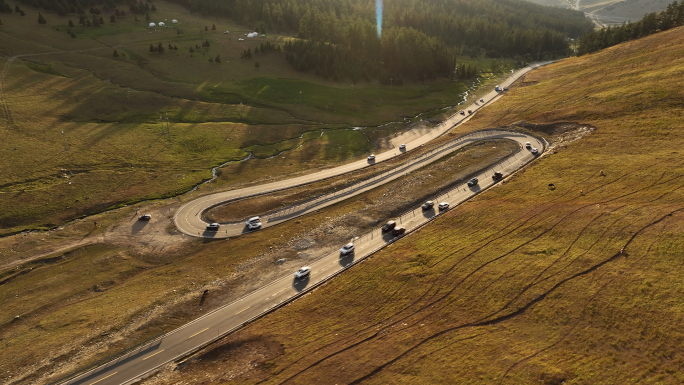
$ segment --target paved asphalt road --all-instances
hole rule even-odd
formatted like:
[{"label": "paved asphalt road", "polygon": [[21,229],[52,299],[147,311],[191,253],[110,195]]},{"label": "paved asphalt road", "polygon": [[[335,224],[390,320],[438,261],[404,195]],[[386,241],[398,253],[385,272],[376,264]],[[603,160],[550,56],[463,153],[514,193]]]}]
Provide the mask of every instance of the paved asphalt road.
[{"label": "paved asphalt road", "polygon": [[[354,240],[355,254],[343,256],[336,252],[322,257],[312,263],[310,276],[299,280],[290,275],[281,278],[231,303],[166,334],[159,339],[135,349],[121,357],[62,383],[76,385],[114,385],[125,384],[135,380],[215,339],[219,336],[241,327],[245,322],[259,317],[281,304],[289,301],[318,284],[342,272],[347,268],[393,242],[396,238],[377,229]],[[519,133],[497,130],[469,134],[463,142],[494,138],[506,138],[521,143],[521,149],[513,156],[493,165],[478,176],[479,184],[472,187],[462,184],[443,195],[434,197],[435,208],[425,211],[418,207],[396,218],[398,225],[406,228],[406,235],[427,223],[442,213],[437,210],[438,202],[448,202],[452,208],[496,183],[491,179],[495,170],[508,175],[533,160],[535,156],[523,144],[528,141],[542,153],[546,145],[536,138]],[[196,229],[204,230],[204,223],[197,219],[204,208],[222,201],[235,198],[235,191],[207,196],[189,203],[182,208],[176,218],[176,222],[183,231],[190,235],[196,235]],[[246,189],[239,194],[245,195],[274,190],[340,174],[356,168],[369,166],[367,162],[362,161],[317,173],[313,175]],[[435,131],[444,132],[462,120],[459,115],[452,118]],[[409,144],[414,147],[439,135],[432,133]],[[378,162],[393,157],[393,152],[377,155]],[[491,101],[497,95],[490,93],[484,100]],[[424,156],[442,156],[438,152]],[[512,78],[517,79],[521,73],[515,73]],[[511,83],[511,78],[501,86]],[[522,72],[530,71],[529,67]]]},{"label": "paved asphalt road", "polygon": [[[337,167],[298,177],[241,189],[226,191],[205,196],[189,202],[180,208],[174,218],[175,225],[178,230],[190,236],[212,238],[225,238],[239,235],[246,230],[245,223],[224,225],[217,231],[207,231],[205,226],[209,223],[204,221],[202,213],[208,209],[219,204],[246,197],[258,195],[306,184],[337,176],[375,164],[392,158],[402,154],[396,150],[392,150],[376,155],[375,162],[370,163],[365,159]],[[468,113],[464,116],[456,113],[426,134],[406,144],[408,152],[442,135],[458,124],[469,118]],[[483,97],[484,103],[476,102],[468,107],[464,107],[464,111],[472,110],[474,113],[499,97],[501,93],[496,91],[492,91]],[[508,86],[525,74],[535,68],[548,63],[548,62],[529,66],[515,72],[499,86],[503,87]],[[263,227],[271,226],[296,217],[296,215],[286,219],[266,221],[262,220]],[[318,207],[309,211],[322,208]],[[299,215],[304,215],[307,211]]]}]

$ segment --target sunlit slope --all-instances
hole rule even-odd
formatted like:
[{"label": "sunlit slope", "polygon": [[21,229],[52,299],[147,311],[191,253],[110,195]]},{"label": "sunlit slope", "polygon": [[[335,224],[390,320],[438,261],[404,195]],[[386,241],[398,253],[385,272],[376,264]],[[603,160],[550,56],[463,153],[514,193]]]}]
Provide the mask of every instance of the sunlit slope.
[{"label": "sunlit slope", "polygon": [[322,288],[236,333],[221,347],[177,371],[163,373],[145,383],[170,383],[179,381],[258,382],[273,384],[348,383],[507,383],[680,383],[684,381],[683,336],[681,323],[684,318],[684,191],[683,117],[684,103],[684,28],[680,28],[582,57],[570,59],[531,73],[501,101],[481,112],[470,124],[471,128],[510,124],[523,120],[536,123],[577,122],[596,127],[596,131],[580,140],[563,144],[510,180],[450,212],[416,234],[399,241]]}]

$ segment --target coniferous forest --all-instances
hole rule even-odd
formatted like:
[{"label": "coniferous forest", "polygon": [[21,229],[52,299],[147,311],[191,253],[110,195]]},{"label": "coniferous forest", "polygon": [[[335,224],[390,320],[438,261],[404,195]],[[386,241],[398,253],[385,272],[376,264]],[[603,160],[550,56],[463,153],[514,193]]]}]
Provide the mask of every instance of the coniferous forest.
[{"label": "coniferous forest", "polygon": [[[570,54],[568,39],[592,32],[593,24],[580,12],[554,7],[547,7],[522,0],[394,0],[385,2],[382,17],[382,29],[379,37],[376,21],[376,0],[290,0],[283,2],[268,0],[171,0],[185,6],[191,11],[209,15],[220,15],[252,27],[261,32],[274,32],[294,35],[298,38],[283,45],[287,60],[298,70],[313,71],[320,76],[337,80],[347,79],[354,81],[377,79],[384,83],[399,84],[405,79],[421,79],[451,76],[456,72],[460,77],[471,77],[477,74],[478,68],[455,68],[465,58],[516,58],[520,61],[562,57]],[[86,11],[99,14],[99,5],[105,11],[144,13],[155,10],[154,4],[146,0],[21,0],[30,5],[64,14],[77,13],[86,18]]]},{"label": "coniferous forest", "polygon": [[626,23],[620,26],[603,28],[584,35],[579,39],[578,55],[587,54],[631,40],[647,36],[660,31],[664,31],[673,28],[684,25],[684,3],[679,3],[675,1],[663,11],[659,13],[651,13],[644,16],[640,21],[633,23]]},{"label": "coniferous forest", "polygon": [[382,34],[377,34],[375,0],[290,0],[286,2],[276,2],[269,0],[172,0],[185,6],[194,12],[223,15],[241,23],[253,26],[257,30],[295,34],[299,39],[284,45],[287,59],[297,69],[306,71],[310,70],[323,77],[336,79],[365,80],[380,78],[381,82],[393,83],[402,79],[422,79],[453,75],[458,58],[467,57],[513,58],[524,57],[531,60],[543,57],[562,57],[569,53],[568,38],[576,38],[592,30],[592,23],[585,18],[583,13],[566,9],[542,6],[522,0],[483,0],[475,2],[462,0],[395,0],[385,2],[382,19]]}]

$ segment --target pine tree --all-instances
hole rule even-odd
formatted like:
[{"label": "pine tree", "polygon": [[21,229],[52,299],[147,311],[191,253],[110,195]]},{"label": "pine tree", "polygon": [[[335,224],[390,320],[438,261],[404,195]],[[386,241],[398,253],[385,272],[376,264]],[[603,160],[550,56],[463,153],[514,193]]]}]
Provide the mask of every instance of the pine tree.
[{"label": "pine tree", "polygon": [[76,38],[76,34],[72,31],[70,34],[71,38]]},{"label": "pine tree", "polygon": [[150,21],[151,20],[149,15],[150,14],[146,13],[146,21]]},{"label": "pine tree", "polygon": [[98,17],[100,18],[98,20],[100,25],[104,25],[104,21],[102,17]]},{"label": "pine tree", "polygon": [[38,20],[37,20],[39,24],[47,24],[47,22],[40,12],[39,13]]},{"label": "pine tree", "polygon": [[138,20],[137,15],[134,16],[134,21],[137,22]]},{"label": "pine tree", "polygon": [[114,49],[113,53],[113,57],[118,57],[119,55],[116,49]]},{"label": "pine tree", "polygon": [[216,30],[216,28],[215,24],[212,24],[212,30]]},{"label": "pine tree", "polygon": [[68,22],[69,27],[72,27],[73,29],[74,25],[74,24],[70,18]]},{"label": "pine tree", "polygon": [[215,59],[216,64],[217,63],[220,63],[221,61],[220,57],[218,54]]},{"label": "pine tree", "polygon": [[164,52],[164,48],[162,44],[163,43],[159,43],[157,47],[157,52],[162,53]]},{"label": "pine tree", "polygon": [[190,47],[189,51],[191,54],[195,52],[194,48],[192,47]]},{"label": "pine tree", "polygon": [[156,52],[156,49],[154,45],[152,44],[150,44],[149,52]]},{"label": "pine tree", "polygon": [[157,11],[157,10],[154,4],[151,6],[151,11]]},{"label": "pine tree", "polygon": [[15,4],[15,12],[18,13],[21,11],[19,7],[17,7],[19,6]]},{"label": "pine tree", "polygon": [[208,31],[208,27],[206,25],[205,27],[205,31]]},{"label": "pine tree", "polygon": [[115,23],[116,21],[116,19],[114,15],[111,15],[110,18],[110,23]]},{"label": "pine tree", "polygon": [[209,62],[213,62],[214,61],[213,58],[209,58],[208,60]]},{"label": "pine tree", "polygon": [[258,61],[255,62],[255,67],[258,68],[260,67],[260,65]]},{"label": "pine tree", "polygon": [[26,15],[24,11],[22,10],[24,9],[20,10],[20,14],[21,16],[25,16]]}]

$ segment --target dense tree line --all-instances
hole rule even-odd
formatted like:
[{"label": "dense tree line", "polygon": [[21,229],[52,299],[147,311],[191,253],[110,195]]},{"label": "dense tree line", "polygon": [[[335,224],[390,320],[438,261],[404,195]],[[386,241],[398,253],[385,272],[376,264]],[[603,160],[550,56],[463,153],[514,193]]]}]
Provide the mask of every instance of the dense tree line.
[{"label": "dense tree line", "polygon": [[[62,16],[69,14],[74,14],[85,15],[87,12],[98,15],[103,12],[108,12],[116,9],[120,13],[115,16],[125,16],[124,11],[119,11],[116,7],[128,6],[130,13],[144,14],[150,11],[156,11],[156,7],[147,0],[144,2],[141,0],[131,0],[127,1],[115,0],[21,0],[21,2],[39,8],[56,12]],[[2,4],[6,4],[6,0],[0,0],[0,10],[7,8]]]},{"label": "dense tree line", "polygon": [[568,50],[567,37],[575,38],[592,30],[592,25],[581,12],[539,5],[521,0],[395,0],[384,4],[382,35],[378,37],[374,0],[290,0],[283,2],[268,0],[172,0],[185,6],[192,11],[208,15],[223,15],[262,31],[268,30],[295,34],[302,40],[289,43],[285,48],[287,59],[299,70],[314,70],[319,75],[335,79],[346,78],[356,79],[385,78],[421,78],[453,74],[456,56],[510,57],[556,51],[564,53]]},{"label": "dense tree line", "polygon": [[[314,70],[317,75],[338,80],[346,78],[355,81],[380,78],[380,82],[397,84],[393,79],[421,79],[448,76],[453,72],[455,63],[450,50],[439,39],[432,37],[412,28],[400,28],[394,27],[385,31],[380,39],[353,39],[345,44],[332,44],[318,39],[296,40],[285,44],[286,58],[299,70]],[[369,33],[372,28],[367,27]]]},{"label": "dense tree line", "polygon": [[620,26],[603,28],[599,30],[583,35],[579,40],[578,55],[581,55],[593,52],[616,45],[623,42],[647,36],[657,32],[684,25],[684,3],[679,3],[676,1],[671,4],[663,11],[659,13],[651,13],[644,16],[640,21],[633,23],[626,23]]}]

